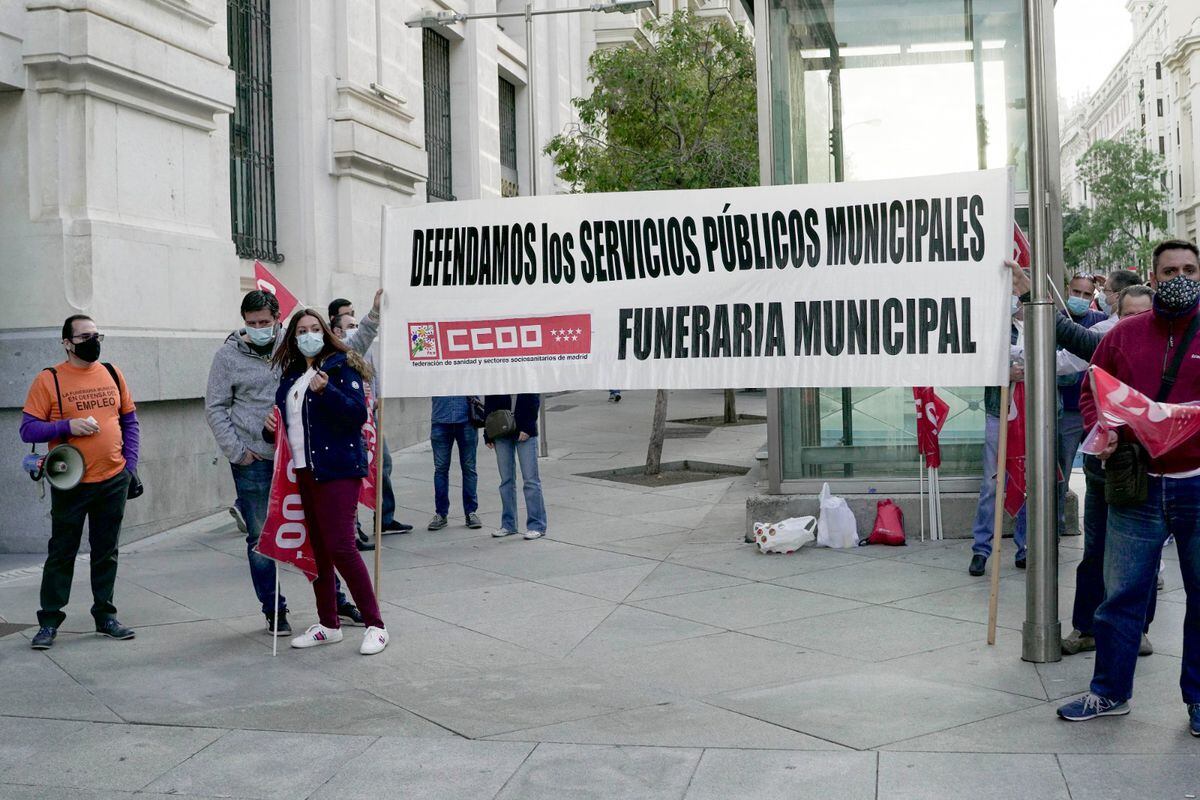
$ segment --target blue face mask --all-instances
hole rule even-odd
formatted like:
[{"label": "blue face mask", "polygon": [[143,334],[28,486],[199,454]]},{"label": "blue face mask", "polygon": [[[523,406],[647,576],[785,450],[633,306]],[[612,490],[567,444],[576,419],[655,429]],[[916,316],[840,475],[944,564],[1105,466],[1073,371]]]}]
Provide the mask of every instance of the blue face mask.
[{"label": "blue face mask", "polygon": [[1019,298],[1015,296],[1010,296],[1010,316],[1015,317],[1020,309],[1020,303]]},{"label": "blue face mask", "polygon": [[1090,309],[1090,302],[1088,299],[1074,296],[1067,298],[1067,306],[1070,313],[1075,316],[1082,316]]},{"label": "blue face mask", "polygon": [[261,328],[254,328],[248,327],[244,329],[251,344],[261,347],[265,346],[273,342],[276,336],[275,326]]},{"label": "blue face mask", "polygon": [[312,358],[321,352],[324,346],[324,338],[322,333],[318,332],[308,332],[297,335],[297,344],[300,351],[306,358]]},{"label": "blue face mask", "polygon": [[1108,305],[1107,297],[1105,293],[1102,292],[1097,295],[1097,303],[1100,310],[1106,315],[1110,315],[1115,311]]}]

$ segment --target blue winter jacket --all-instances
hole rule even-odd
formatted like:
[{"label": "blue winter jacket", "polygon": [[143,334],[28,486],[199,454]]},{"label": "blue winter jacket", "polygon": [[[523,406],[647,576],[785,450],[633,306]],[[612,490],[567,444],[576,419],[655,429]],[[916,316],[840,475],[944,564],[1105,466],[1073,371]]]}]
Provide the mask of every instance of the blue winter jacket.
[{"label": "blue winter jacket", "polygon": [[[317,481],[365,477],[367,473],[367,453],[361,429],[367,419],[363,376],[348,363],[345,353],[334,353],[318,366],[328,375],[328,384],[320,394],[306,389],[302,410],[305,436],[305,453],[307,463]],[[287,394],[306,369],[301,364],[284,375],[276,392],[276,404],[283,418],[283,426],[277,435],[287,436]]]}]

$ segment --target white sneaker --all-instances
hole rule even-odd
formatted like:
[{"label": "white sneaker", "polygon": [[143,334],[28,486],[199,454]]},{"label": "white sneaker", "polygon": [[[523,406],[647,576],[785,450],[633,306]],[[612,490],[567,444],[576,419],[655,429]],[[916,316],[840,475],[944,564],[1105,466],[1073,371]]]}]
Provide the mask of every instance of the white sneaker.
[{"label": "white sneaker", "polygon": [[360,647],[360,653],[364,655],[372,655],[382,652],[387,645],[389,640],[389,633],[383,628],[371,626],[367,628],[364,633],[362,643]]},{"label": "white sneaker", "polygon": [[538,530],[527,530],[524,534],[524,539],[529,540],[534,540],[545,536],[547,532]]},{"label": "white sneaker", "polygon": [[302,634],[293,638],[290,647],[299,649],[340,642],[344,638],[341,628],[327,628],[318,623],[311,626]]},{"label": "white sneaker", "polygon": [[517,534],[517,531],[506,530],[504,529],[500,529],[493,532],[492,535],[495,538],[501,538]]}]

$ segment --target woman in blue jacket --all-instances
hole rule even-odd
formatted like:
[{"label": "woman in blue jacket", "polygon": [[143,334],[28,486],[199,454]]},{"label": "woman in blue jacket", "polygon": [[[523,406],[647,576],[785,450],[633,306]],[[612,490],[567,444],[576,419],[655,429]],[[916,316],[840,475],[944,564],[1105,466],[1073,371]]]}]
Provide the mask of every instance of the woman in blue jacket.
[{"label": "woman in blue jacket", "polygon": [[489,395],[484,398],[485,416],[499,410],[511,410],[515,416],[516,430],[512,435],[493,440],[485,434],[486,447],[495,450],[501,479],[499,488],[502,502],[501,528],[492,534],[498,538],[517,534],[517,504],[515,486],[515,462],[519,460],[527,514],[527,523],[524,538],[530,541],[546,535],[547,519],[538,470],[538,431],[537,424],[540,401],[540,394],[518,394],[514,403],[512,395]]},{"label": "woman in blue jacket", "polygon": [[305,308],[295,314],[273,359],[282,376],[275,400],[284,424],[279,432],[273,413],[264,425],[264,437],[273,442],[276,433],[286,436],[319,575],[313,583],[319,622],[291,641],[292,648],[304,648],[337,642],[343,638],[338,614],[334,570],[341,574],[367,625],[359,652],[367,656],[382,651],[389,641],[368,572],[356,547],[356,514],[362,479],[367,475],[367,453],[361,430],[367,418],[364,384],[372,378],[371,368],[332,333],[320,312]]}]

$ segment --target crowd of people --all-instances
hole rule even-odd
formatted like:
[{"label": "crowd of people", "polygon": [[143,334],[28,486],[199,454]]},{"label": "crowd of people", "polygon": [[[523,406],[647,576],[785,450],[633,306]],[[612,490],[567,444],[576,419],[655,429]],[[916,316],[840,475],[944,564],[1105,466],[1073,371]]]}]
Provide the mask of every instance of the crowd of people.
[{"label": "crowd of people", "polygon": [[[361,551],[374,546],[357,523],[359,488],[369,464],[361,429],[368,416],[368,386],[376,377],[371,348],[379,329],[380,292],[361,321],[348,300],[336,298],[325,313],[302,308],[284,325],[275,296],[256,289],[241,300],[241,323],[214,355],[205,399],[209,426],[232,471],[239,525],[244,528],[252,584],[271,634],[290,634],[287,599],[276,595],[275,566],[254,550],[267,515],[277,436],[290,450],[319,573],[313,585],[318,622],[291,640],[296,648],[340,642],[343,622],[365,627],[360,653],[379,653],[389,638]],[[1089,693],[1060,707],[1058,715],[1072,722],[1128,713],[1137,656],[1153,652],[1146,634],[1153,618],[1163,547],[1174,539],[1187,600],[1180,684],[1192,734],[1200,737],[1200,438],[1155,459],[1142,452],[1134,468],[1145,491],[1132,498],[1112,494],[1114,453],[1124,463],[1140,449],[1131,433],[1110,430],[1104,451],[1085,457],[1084,552],[1078,568],[1072,632],[1061,642],[1065,655],[1095,649],[1097,662]],[[121,640],[136,634],[118,621],[113,600],[119,534],[126,501],[141,490],[136,477],[140,432],[133,398],[118,367],[99,361],[103,334],[87,315],[72,315],[62,325],[65,361],[38,374],[29,391],[20,432],[25,443],[70,443],[81,451],[87,468],[74,489],[52,489],[51,534],[41,588],[35,649],[51,648],[63,619],[85,518],[91,545],[92,612],[98,633]],[[1177,403],[1200,401],[1200,251],[1190,242],[1168,239],[1154,250],[1148,286],[1131,270],[1074,277],[1057,326],[1059,530],[1062,534],[1067,483],[1083,434],[1097,423],[1096,403],[1084,374],[1090,362],[1153,400]],[[516,473],[519,464],[526,510],[525,539],[541,538],[548,528],[537,463],[539,394],[432,397],[431,416],[435,512],[426,529],[437,532],[450,525],[449,469],[454,447],[458,447],[464,525],[480,529],[476,463],[479,429],[498,460],[501,517],[495,538],[519,534]],[[998,436],[1001,422],[1000,391],[994,388],[986,393],[985,464],[969,573],[982,576],[991,552]],[[1010,381],[1024,379],[1023,303],[1029,290],[1029,276],[1016,267],[1013,280]],[[381,440],[383,500],[378,511],[383,533],[408,534],[412,526],[396,521],[390,455]],[[1027,565],[1024,512],[1016,518],[1016,567]],[[353,601],[340,592],[343,578]]]},{"label": "crowd of people", "polygon": [[[365,656],[383,651],[390,638],[361,552],[376,547],[357,522],[360,486],[368,471],[368,455],[362,431],[370,402],[378,409],[379,396],[373,344],[378,333],[382,291],[377,292],[371,309],[360,322],[350,301],[340,297],[330,303],[325,316],[313,308],[300,308],[285,323],[274,294],[256,289],[242,297],[241,324],[215,352],[204,401],[207,419],[217,444],[230,466],[236,499],[231,511],[245,536],[251,583],[270,635],[291,635],[288,600],[279,592],[275,564],[255,550],[268,515],[277,438],[288,448],[317,568],[313,589],[318,621],[290,641],[293,648],[307,648],[343,640],[342,624],[364,627],[360,650]],[[26,443],[70,444],[82,451],[87,471],[74,489],[52,488],[52,531],[42,584],[39,626],[31,647],[42,650],[52,647],[62,622],[85,520],[89,521],[94,618],[98,634],[129,640],[137,634],[117,620],[113,599],[121,521],[136,478],[140,433],[133,398],[118,367],[98,361],[103,337],[92,318],[76,314],[65,321],[61,337],[67,360],[40,373],[29,390],[20,434]],[[494,414],[509,425],[484,430],[485,446],[495,451],[500,475],[501,525],[492,535],[499,538],[517,534],[516,463],[520,466],[527,516],[524,539],[544,537],[548,524],[537,465],[539,394],[432,397],[431,433],[434,467],[435,514],[426,528],[435,532],[448,526],[451,449],[458,445],[465,526],[479,529],[476,457],[480,427]],[[397,520],[390,451],[380,432],[380,529],[384,534],[407,534],[413,527]]]}]

